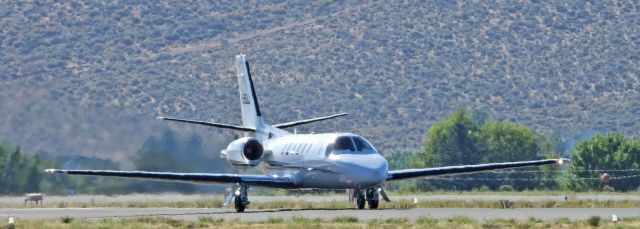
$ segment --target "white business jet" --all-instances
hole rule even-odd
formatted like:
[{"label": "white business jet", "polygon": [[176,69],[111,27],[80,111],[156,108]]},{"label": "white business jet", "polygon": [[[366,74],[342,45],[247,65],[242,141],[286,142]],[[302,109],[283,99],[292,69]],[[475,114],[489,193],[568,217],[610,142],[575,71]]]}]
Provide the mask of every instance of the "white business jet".
[{"label": "white business jet", "polygon": [[346,113],[273,125],[264,123],[251,76],[248,62],[242,54],[236,56],[235,60],[240,93],[240,101],[242,116],[242,126],[191,120],[162,117],[157,118],[166,120],[243,131],[246,136],[231,142],[220,155],[237,168],[258,168],[261,174],[186,173],[164,172],[96,170],[76,170],[46,169],[47,173],[61,173],[73,175],[108,176],[194,183],[220,183],[235,184],[237,188],[227,199],[226,205],[233,199],[236,211],[243,212],[250,202],[247,194],[248,186],[255,186],[291,189],[353,189],[353,195],[358,209],[363,209],[366,202],[370,209],[378,209],[379,197],[386,201],[390,201],[382,188],[383,183],[387,181],[424,177],[478,172],[483,171],[561,163],[569,159],[552,159],[429,168],[396,170],[389,171],[387,161],[366,138],[350,133],[293,134],[283,129],[300,125],[347,115]]}]

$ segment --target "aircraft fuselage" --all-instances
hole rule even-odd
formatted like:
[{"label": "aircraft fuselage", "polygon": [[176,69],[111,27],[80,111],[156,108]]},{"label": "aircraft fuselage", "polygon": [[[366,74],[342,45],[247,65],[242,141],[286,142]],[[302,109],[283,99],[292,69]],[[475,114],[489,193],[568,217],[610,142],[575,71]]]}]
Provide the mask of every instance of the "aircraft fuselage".
[{"label": "aircraft fuselage", "polygon": [[326,189],[367,188],[376,186],[384,182],[387,176],[388,168],[388,163],[367,140],[357,135],[348,133],[333,133],[329,134],[293,134],[276,137],[263,141],[265,154],[261,162],[257,167],[265,174],[275,176],[292,177],[295,187],[281,187],[285,188],[316,189]]}]

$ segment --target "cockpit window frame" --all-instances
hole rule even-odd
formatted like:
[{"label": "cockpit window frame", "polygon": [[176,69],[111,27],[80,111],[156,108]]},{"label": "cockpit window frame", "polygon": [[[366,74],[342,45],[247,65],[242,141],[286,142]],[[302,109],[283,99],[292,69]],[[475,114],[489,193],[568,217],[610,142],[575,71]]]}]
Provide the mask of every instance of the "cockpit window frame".
[{"label": "cockpit window frame", "polygon": [[[352,141],[353,141],[357,151],[372,150],[373,150],[373,147],[365,140],[361,137],[354,137],[356,136],[352,137]],[[360,143],[362,144],[357,144]]]},{"label": "cockpit window frame", "polygon": [[[335,155],[344,154],[364,155],[369,154],[379,154],[375,148],[369,141],[364,138],[360,136],[354,135],[356,136],[340,136],[336,138],[332,141],[328,143],[326,149],[326,153],[327,158],[331,154],[337,154]],[[351,145],[351,149],[336,149],[336,144],[339,138],[340,140],[345,138],[350,139]],[[363,144],[360,148],[356,142],[359,141]]]},{"label": "cockpit window frame", "polygon": [[[350,137],[352,136],[340,136],[335,139],[333,145],[335,151],[346,151],[355,152],[356,150],[356,148],[352,138]],[[346,139],[348,139],[349,145],[351,147],[345,148],[343,148],[347,145],[342,145],[339,143],[347,144],[345,143],[347,142],[339,142],[341,143],[338,142]]]}]

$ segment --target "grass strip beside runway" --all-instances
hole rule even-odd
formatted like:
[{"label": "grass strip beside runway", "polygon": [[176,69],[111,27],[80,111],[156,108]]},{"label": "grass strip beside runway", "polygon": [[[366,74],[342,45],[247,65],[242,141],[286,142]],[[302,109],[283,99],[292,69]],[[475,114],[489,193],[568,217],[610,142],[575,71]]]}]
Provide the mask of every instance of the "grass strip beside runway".
[{"label": "grass strip beside runway", "polygon": [[615,223],[608,219],[603,219],[596,216],[583,220],[572,220],[565,218],[545,221],[540,219],[532,218],[520,221],[512,219],[477,220],[464,216],[457,216],[441,219],[432,218],[427,216],[411,220],[404,218],[391,218],[383,220],[372,220],[364,221],[352,216],[343,216],[329,219],[294,217],[289,219],[277,218],[270,218],[260,221],[225,220],[221,218],[207,217],[201,217],[194,221],[176,219],[164,217],[147,217],[116,219],[100,219],[96,220],[76,219],[69,217],[63,217],[59,219],[43,220],[16,220],[16,228],[41,228],[44,224],[48,228],[249,228],[373,228],[587,228],[591,227],[608,228],[640,228],[640,218],[625,218]]},{"label": "grass strip beside runway", "polygon": [[[513,201],[507,200],[420,200],[415,203],[413,200],[402,199],[389,202],[385,202],[381,200],[379,207],[385,209],[391,208],[396,209],[425,208],[640,208],[640,200],[595,200],[591,199],[585,200],[542,200],[538,201],[522,200]],[[77,202],[68,202],[46,203],[42,205],[28,204],[10,204],[0,203],[0,208],[102,208],[106,207],[113,208],[154,208],[158,207],[181,208],[219,208],[223,207],[223,201],[220,199],[209,200],[204,199],[198,200],[175,201],[169,200],[164,201],[152,200],[121,202],[97,202],[93,203]],[[250,209],[310,209],[315,208],[319,209],[354,208],[355,204],[347,201],[336,201],[316,202],[306,201],[303,199],[296,199],[292,200],[278,200],[262,202],[255,201],[250,204]]]}]

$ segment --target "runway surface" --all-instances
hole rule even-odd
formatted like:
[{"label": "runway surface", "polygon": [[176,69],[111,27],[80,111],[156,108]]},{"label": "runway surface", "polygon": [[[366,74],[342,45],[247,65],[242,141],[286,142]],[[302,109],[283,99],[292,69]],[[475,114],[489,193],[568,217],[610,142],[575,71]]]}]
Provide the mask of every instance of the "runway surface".
[{"label": "runway surface", "polygon": [[[425,216],[437,218],[446,218],[459,215],[463,215],[479,220],[500,218],[525,220],[531,217],[548,220],[563,217],[574,219],[584,219],[596,215],[607,218],[614,214],[620,217],[640,217],[640,208],[530,208],[508,209],[473,208],[429,208],[364,210],[346,209],[279,209],[261,210],[248,208],[247,213],[238,214],[231,208],[55,208],[56,203],[85,203],[88,207],[93,203],[106,203],[140,201],[189,201],[222,199],[222,195],[141,194],[119,196],[87,196],[83,195],[67,196],[45,196],[45,204],[49,204],[49,208],[37,208],[33,205],[28,205],[22,209],[24,197],[14,196],[0,197],[0,202],[12,206],[19,206],[20,209],[6,208],[0,209],[0,222],[9,217],[28,219],[54,219],[66,216],[89,219],[142,217],[149,216],[169,217],[179,219],[196,220],[200,217],[224,218],[226,220],[238,219],[245,220],[263,220],[274,217],[287,219],[295,216],[330,219],[340,216],[354,216],[361,220],[396,218],[403,218],[414,219]],[[483,195],[423,195],[390,196],[392,200],[412,200],[416,197],[419,201],[438,200],[460,200],[465,201],[484,200],[489,201],[498,200],[525,201],[564,200],[564,195]],[[307,201],[311,202],[334,201],[348,201],[346,195],[328,196],[305,195],[300,197],[290,196],[250,196],[252,202],[291,201]],[[579,195],[567,195],[568,199],[589,200],[640,200],[640,195],[597,195],[581,194]]]},{"label": "runway surface", "polygon": [[[225,198],[219,194],[206,195],[202,194],[192,194],[190,195],[166,193],[168,194],[137,194],[108,196],[100,195],[46,196],[45,194],[44,203],[84,203],[90,206],[93,203],[117,203],[137,201],[190,201],[219,199],[221,200]],[[489,201],[498,200],[525,201],[564,200],[564,195],[476,195],[462,194],[458,195],[454,194],[438,194],[432,195],[418,194],[416,195],[390,195],[391,200],[412,200],[416,198],[421,201],[436,200],[454,200],[467,201],[482,200]],[[303,195],[299,197],[293,196],[250,196],[251,202],[292,201],[324,202],[335,201],[348,201],[347,194],[343,195],[326,196],[310,195]],[[640,201],[640,195],[610,194],[580,194],[576,195],[568,195],[567,198],[573,200],[625,200]],[[20,196],[0,196],[0,203],[19,205],[23,204],[24,197]]]},{"label": "runway surface", "polygon": [[640,216],[640,208],[531,208],[509,209],[475,208],[430,208],[361,210],[349,209],[288,209],[248,210],[244,213],[237,213],[232,209],[226,208],[115,208],[32,208],[30,209],[0,209],[0,219],[11,217],[22,219],[57,219],[65,216],[69,216],[79,219],[126,218],[137,217],[169,217],[177,219],[196,220],[200,217],[224,218],[226,220],[240,219],[249,221],[266,220],[270,218],[280,218],[287,219],[293,217],[298,217],[332,219],[341,216],[354,216],[361,220],[396,218],[405,218],[414,220],[420,217],[446,218],[461,215],[467,216],[477,220],[497,218],[523,220],[533,217],[540,219],[549,220],[565,217],[571,219],[585,219],[595,215],[605,218],[610,218],[613,213],[622,218]]}]

